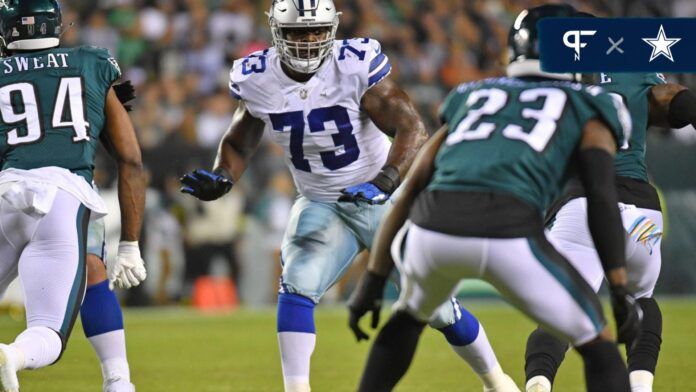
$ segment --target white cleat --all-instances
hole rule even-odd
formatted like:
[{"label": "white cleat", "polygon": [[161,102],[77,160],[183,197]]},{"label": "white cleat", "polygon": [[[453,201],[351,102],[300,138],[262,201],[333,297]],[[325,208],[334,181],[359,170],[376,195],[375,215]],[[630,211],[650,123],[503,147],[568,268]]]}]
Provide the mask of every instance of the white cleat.
[{"label": "white cleat", "polygon": [[484,387],[483,392],[520,392],[519,388],[518,388],[514,382],[509,376],[505,374],[502,379],[500,383],[492,387]]},{"label": "white cleat", "polygon": [[546,377],[542,376],[535,376],[528,381],[526,385],[526,392],[551,392],[551,383]]},{"label": "white cleat", "polygon": [[12,356],[10,352],[11,348],[8,345],[0,344],[0,387],[3,392],[19,392],[19,386],[15,364],[12,360]]},{"label": "white cleat", "polygon": [[135,392],[135,387],[133,384],[126,380],[117,376],[116,377],[110,378],[105,381],[103,391],[106,392]]}]

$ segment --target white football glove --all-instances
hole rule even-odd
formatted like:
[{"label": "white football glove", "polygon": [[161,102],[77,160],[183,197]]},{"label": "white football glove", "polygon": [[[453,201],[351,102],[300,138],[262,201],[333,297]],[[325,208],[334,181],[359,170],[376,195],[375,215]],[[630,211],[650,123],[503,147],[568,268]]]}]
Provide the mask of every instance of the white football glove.
[{"label": "white football glove", "polygon": [[110,261],[107,258],[107,277],[109,281],[109,287],[112,291],[116,287],[126,289],[137,286],[146,278],[146,272],[137,241],[120,241],[116,258]]}]

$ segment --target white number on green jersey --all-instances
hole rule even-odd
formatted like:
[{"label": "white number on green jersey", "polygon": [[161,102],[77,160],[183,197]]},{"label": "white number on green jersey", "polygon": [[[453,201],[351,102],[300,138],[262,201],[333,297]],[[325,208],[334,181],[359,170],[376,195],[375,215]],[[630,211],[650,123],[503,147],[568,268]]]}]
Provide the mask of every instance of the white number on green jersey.
[{"label": "white number on green jersey", "polygon": [[[526,131],[522,126],[515,124],[509,124],[502,131],[502,135],[507,138],[522,141],[538,152],[543,151],[557,129],[557,122],[562,115],[567,99],[566,93],[562,90],[554,88],[537,88],[523,91],[518,98],[521,103],[535,102],[541,98],[545,99],[543,107],[539,109],[524,108],[521,114],[523,118],[537,121],[530,131]],[[474,106],[482,99],[487,99],[479,109],[470,110],[467,115],[459,124],[453,133],[449,135],[446,141],[447,145],[455,144],[465,140],[480,140],[489,138],[498,125],[490,122],[482,122],[475,129],[471,129],[472,125],[479,121],[483,115],[492,116],[499,112],[506,104],[508,100],[508,93],[501,89],[491,88],[472,92],[468,98],[466,103],[468,107]]]},{"label": "white number on green jersey", "polygon": [[[36,90],[33,84],[25,83],[16,83],[0,88],[0,113],[4,122],[8,124],[26,123],[26,131],[25,135],[20,135],[17,128],[12,129],[8,134],[7,144],[13,146],[35,142],[41,139],[43,134],[41,119],[38,108]],[[74,131],[73,142],[90,140],[87,130],[88,126],[83,99],[82,79],[77,77],[61,79],[53,110],[51,127],[56,128],[72,127]],[[15,111],[15,105],[22,105],[21,111]],[[69,120],[65,120],[66,108],[66,103]]]}]

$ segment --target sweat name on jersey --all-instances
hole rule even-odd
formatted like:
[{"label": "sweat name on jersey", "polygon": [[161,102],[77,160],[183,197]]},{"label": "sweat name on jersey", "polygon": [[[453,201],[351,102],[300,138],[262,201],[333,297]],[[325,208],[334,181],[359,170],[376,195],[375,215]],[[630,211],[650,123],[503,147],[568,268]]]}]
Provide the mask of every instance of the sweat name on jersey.
[{"label": "sweat name on jersey", "polygon": [[390,147],[390,141],[361,109],[361,100],[366,91],[377,84],[390,74],[391,66],[388,57],[382,53],[380,43],[371,39],[335,40],[332,54],[309,81],[302,83],[294,81],[286,75],[281,66],[281,61],[274,47],[256,52],[235,62],[231,71],[230,90],[232,96],[245,102],[246,108],[251,115],[265,122],[270,137],[285,150],[285,159],[300,194],[314,201],[335,202],[344,188],[372,180],[385,164]]},{"label": "sweat name on jersey", "polygon": [[68,63],[69,53],[48,53],[41,56],[29,57],[17,55],[3,61],[2,62],[3,73],[6,75],[18,72],[24,72],[48,68],[67,68],[69,67]]}]

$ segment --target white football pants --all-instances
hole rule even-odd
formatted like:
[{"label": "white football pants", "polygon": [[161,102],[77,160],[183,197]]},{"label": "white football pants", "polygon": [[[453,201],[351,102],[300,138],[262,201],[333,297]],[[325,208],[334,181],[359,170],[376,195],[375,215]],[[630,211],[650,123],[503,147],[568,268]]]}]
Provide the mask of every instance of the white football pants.
[{"label": "white football pants", "polygon": [[4,293],[7,286],[18,274],[23,284],[28,327],[47,327],[59,333],[64,343],[68,338],[83,299],[86,281],[85,264],[86,236],[90,212],[77,198],[65,191],[58,189],[49,212],[42,216],[33,216],[15,208],[10,202],[0,196],[0,293]]},{"label": "white football pants", "polygon": [[[564,205],[558,212],[552,227],[547,233],[548,240],[569,260],[596,292],[598,292],[604,279],[604,272],[590,233],[587,221],[587,215],[586,198],[576,198]],[[628,282],[628,289],[638,298],[652,297],[661,267],[661,239],[650,246],[636,241],[626,233],[626,259]],[[638,208],[638,212],[652,220],[660,232],[664,229],[661,211]],[[624,221],[624,226],[631,224],[632,217],[622,214]]]},{"label": "white football pants", "polygon": [[403,266],[401,295],[394,309],[404,310],[423,321],[428,321],[440,305],[452,295],[459,281],[466,278],[478,278],[488,281],[512,304],[543,326],[577,346],[595,339],[606,324],[598,298],[592,289],[562,255],[556,251],[541,233],[533,238],[492,239],[454,236],[424,229],[414,224],[408,231]]}]

